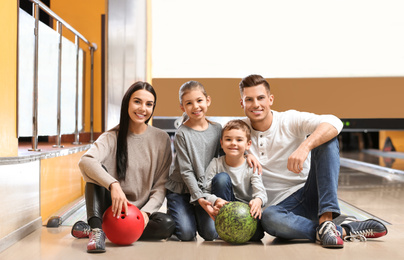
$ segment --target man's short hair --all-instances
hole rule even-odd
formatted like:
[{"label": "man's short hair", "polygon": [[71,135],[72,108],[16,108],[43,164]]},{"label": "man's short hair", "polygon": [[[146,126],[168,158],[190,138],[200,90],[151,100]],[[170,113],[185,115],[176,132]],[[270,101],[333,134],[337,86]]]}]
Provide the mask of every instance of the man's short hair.
[{"label": "man's short hair", "polygon": [[257,86],[261,84],[263,84],[269,95],[270,91],[270,86],[266,79],[260,75],[254,74],[252,74],[242,79],[239,84],[239,88],[241,96],[242,96],[244,88]]}]

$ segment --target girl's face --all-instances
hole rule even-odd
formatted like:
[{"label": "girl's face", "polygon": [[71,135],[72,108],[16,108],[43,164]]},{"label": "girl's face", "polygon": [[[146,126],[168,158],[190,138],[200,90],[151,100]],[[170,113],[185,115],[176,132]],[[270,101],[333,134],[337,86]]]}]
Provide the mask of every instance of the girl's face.
[{"label": "girl's face", "polygon": [[182,98],[182,103],[180,106],[182,111],[186,113],[191,120],[195,120],[202,119],[205,117],[208,107],[210,106],[211,100],[209,96],[207,97],[199,90],[195,89],[197,90],[192,90],[184,94]]},{"label": "girl's face", "polygon": [[131,96],[128,107],[128,113],[130,118],[129,129],[133,132],[138,132],[139,126],[145,126],[145,121],[150,118],[153,111],[153,106],[155,100],[153,94],[146,90],[141,89],[134,92]]}]

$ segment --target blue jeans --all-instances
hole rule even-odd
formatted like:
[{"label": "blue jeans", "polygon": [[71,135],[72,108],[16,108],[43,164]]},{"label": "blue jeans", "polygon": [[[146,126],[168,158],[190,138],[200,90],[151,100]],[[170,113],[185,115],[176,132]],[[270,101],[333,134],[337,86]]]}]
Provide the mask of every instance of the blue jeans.
[{"label": "blue jeans", "polygon": [[319,217],[326,212],[332,212],[334,218],[340,215],[337,193],[339,171],[340,167],[339,146],[337,137],[311,151],[311,168],[305,186],[278,204],[266,208],[263,213],[261,222],[265,231],[271,235],[285,239],[307,239],[315,241],[316,237],[316,229],[319,224]]},{"label": "blue jeans", "polygon": [[[225,172],[221,172],[221,173],[216,174],[212,181],[211,193],[227,201],[237,201],[237,200],[234,195],[233,188],[233,187],[230,176],[226,173]],[[261,220],[257,218],[257,229],[250,241],[257,241],[261,240],[264,236],[264,231],[261,225]]]},{"label": "blue jeans", "polygon": [[214,222],[203,208],[199,205],[194,205],[190,203],[190,194],[180,194],[167,191],[167,213],[174,219],[175,225],[175,229],[174,234],[182,241],[191,241],[195,240],[196,236],[196,231],[205,241],[212,241],[218,237],[215,227]]}]

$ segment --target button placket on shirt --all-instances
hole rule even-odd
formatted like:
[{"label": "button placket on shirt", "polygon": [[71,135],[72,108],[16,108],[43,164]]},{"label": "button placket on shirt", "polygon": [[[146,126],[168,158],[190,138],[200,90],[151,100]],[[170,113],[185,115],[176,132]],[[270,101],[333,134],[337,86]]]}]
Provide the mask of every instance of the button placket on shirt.
[{"label": "button placket on shirt", "polygon": [[259,148],[259,152],[260,156],[264,156],[265,155],[263,142],[264,142],[263,138],[263,134],[259,134],[258,140]]}]

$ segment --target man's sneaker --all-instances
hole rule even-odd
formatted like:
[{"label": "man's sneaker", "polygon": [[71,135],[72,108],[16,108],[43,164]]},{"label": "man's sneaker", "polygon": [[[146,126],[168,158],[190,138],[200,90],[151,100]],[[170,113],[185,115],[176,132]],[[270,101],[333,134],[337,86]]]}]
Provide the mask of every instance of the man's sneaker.
[{"label": "man's sneaker", "polygon": [[90,253],[101,253],[106,251],[105,248],[105,234],[102,229],[96,228],[94,228],[90,234],[89,238],[89,242],[87,246],[87,252]]},{"label": "man's sneaker", "polygon": [[76,238],[88,238],[91,232],[91,227],[86,223],[82,221],[77,221],[73,226],[71,232],[72,236],[73,236]]},{"label": "man's sneaker", "polygon": [[332,221],[324,221],[318,228],[317,226],[316,235],[316,242],[324,247],[338,248],[342,248],[344,243],[341,237],[341,234],[337,229],[335,225]]},{"label": "man's sneaker", "polygon": [[376,238],[381,237],[386,235],[388,231],[385,225],[379,221],[374,219],[370,219],[363,221],[351,221],[347,219],[341,225],[346,231],[346,236],[343,240],[350,241],[357,240],[364,241],[368,238]]}]

